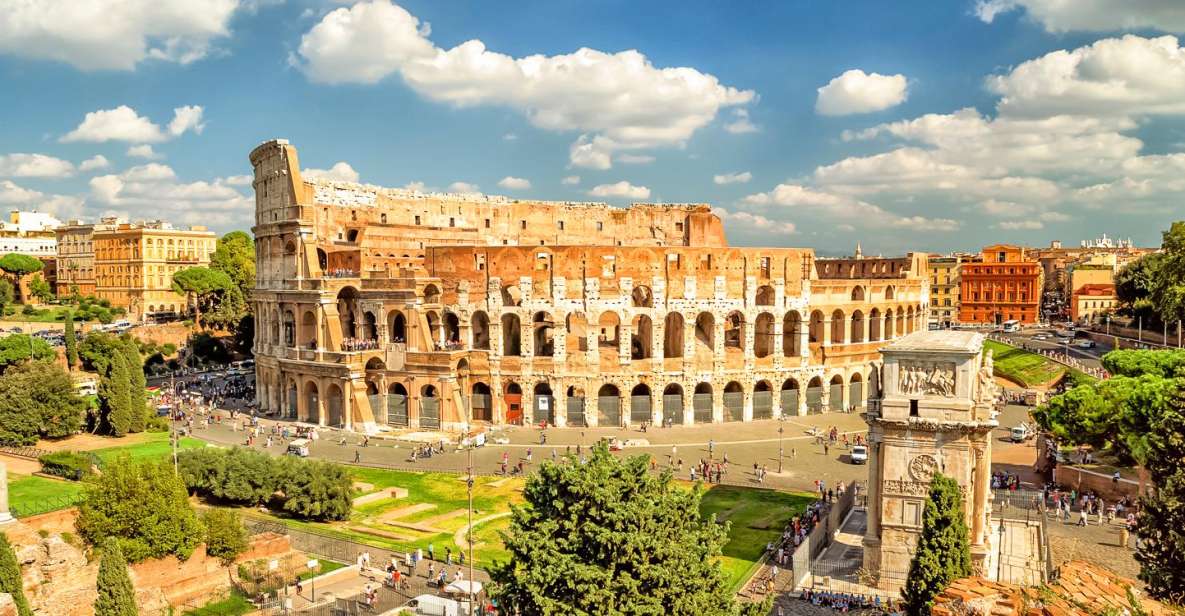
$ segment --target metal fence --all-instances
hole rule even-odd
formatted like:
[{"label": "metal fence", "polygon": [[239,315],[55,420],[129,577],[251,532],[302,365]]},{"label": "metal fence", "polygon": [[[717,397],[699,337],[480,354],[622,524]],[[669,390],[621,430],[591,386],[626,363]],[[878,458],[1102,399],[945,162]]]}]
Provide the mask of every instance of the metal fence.
[{"label": "metal fence", "polygon": [[49,450],[41,449],[36,447],[14,444],[0,444],[0,453],[17,457],[35,460],[46,454],[51,453]]},{"label": "metal fence", "polygon": [[34,499],[25,499],[10,501],[10,512],[14,517],[23,518],[68,508],[79,504],[85,497],[80,491],[76,494]]}]

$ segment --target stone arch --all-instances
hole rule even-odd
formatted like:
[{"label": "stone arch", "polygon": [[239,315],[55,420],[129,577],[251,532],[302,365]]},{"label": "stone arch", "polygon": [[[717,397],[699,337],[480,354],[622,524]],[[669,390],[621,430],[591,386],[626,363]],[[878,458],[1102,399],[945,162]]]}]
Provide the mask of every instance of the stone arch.
[{"label": "stone arch", "polygon": [[906,314],[906,318],[905,333],[912,333],[915,329],[915,314],[913,306],[908,306]]},{"label": "stone arch", "polygon": [[555,345],[554,336],[554,329],[555,321],[553,316],[549,313],[545,311],[539,311],[534,314],[532,322],[534,350],[534,354],[538,356],[554,356],[554,349]]},{"label": "stone arch", "polygon": [[832,312],[831,319],[830,338],[829,340],[831,344],[843,344],[845,340],[846,321],[844,312],[840,309],[836,309]]},{"label": "stone arch", "polygon": [[891,340],[894,336],[894,313],[892,308],[887,308],[884,314],[883,336],[885,340]]},{"label": "stone arch", "polygon": [[819,310],[811,311],[808,331],[809,339],[809,343],[814,344],[820,344],[824,342],[825,336],[825,321],[823,313]]},{"label": "stone arch", "polygon": [[635,307],[653,307],[653,294],[649,286],[635,286],[631,294],[632,306]]},{"label": "stone arch", "polygon": [[326,412],[328,425],[333,426],[344,426],[345,422],[344,407],[345,407],[342,389],[338,384],[332,383],[328,388],[326,394]]},{"label": "stone arch", "polygon": [[363,311],[363,318],[362,337],[368,340],[377,340],[378,331],[376,318],[372,311]]},{"label": "stone arch", "polygon": [[490,350],[490,327],[488,315],[483,311],[478,310],[474,312],[470,320],[471,329],[472,347],[475,349]]},{"label": "stone arch", "polygon": [[631,396],[651,396],[651,389],[647,384],[643,383],[639,383],[631,389]]},{"label": "stone arch", "polygon": [[895,298],[895,285],[888,285],[885,290],[885,300],[891,300]]},{"label": "stone arch", "polygon": [[609,310],[601,313],[598,319],[598,346],[605,348],[617,348],[620,343],[620,328],[621,320],[619,315],[614,311]]},{"label": "stone arch", "polygon": [[775,303],[775,291],[773,285],[762,285],[757,288],[755,296],[755,305],[760,306],[773,306]]},{"label": "stone arch", "polygon": [[742,421],[744,414],[745,396],[744,388],[738,381],[730,381],[725,386],[723,394],[724,421]]},{"label": "stone arch", "polygon": [[508,356],[522,356],[521,341],[521,322],[519,316],[514,313],[506,313],[501,316],[502,339],[503,345],[502,354]]},{"label": "stone arch", "polygon": [[285,345],[291,347],[297,345],[296,326],[295,316],[292,310],[285,310],[283,318],[283,333]]},{"label": "stone arch", "polygon": [[440,303],[441,293],[438,286],[432,283],[425,285],[423,292],[423,299],[425,304],[436,304]]},{"label": "stone arch", "polygon": [[370,371],[381,371],[386,369],[385,364],[381,358],[377,357],[371,357],[367,362],[365,366],[365,370]]},{"label": "stone arch", "polygon": [[320,419],[319,415],[320,405],[319,389],[315,381],[311,380],[306,382],[304,389],[305,405],[306,414],[304,421],[311,423],[320,423]]},{"label": "stone arch", "polygon": [[684,353],[684,319],[682,314],[677,312],[670,312],[665,316],[664,325],[663,358],[674,358],[683,357]]},{"label": "stone arch", "polygon": [[447,310],[444,315],[443,325],[444,327],[444,335],[446,343],[450,343],[457,345],[461,342],[460,335],[460,321],[457,314]]},{"label": "stone arch", "polygon": [[673,395],[683,396],[683,389],[680,383],[671,383],[666,386],[663,391],[663,396]]},{"label": "stone arch", "polygon": [[379,393],[379,388],[377,383],[372,380],[366,380],[366,392],[367,396],[377,396]]},{"label": "stone arch", "polygon": [[502,306],[509,307],[520,306],[522,301],[522,293],[520,288],[516,285],[503,285],[501,290]]},{"label": "stone arch", "polygon": [[906,316],[905,309],[899,306],[897,309],[896,314],[895,336],[899,337],[907,333],[906,328]]},{"label": "stone arch", "polygon": [[342,335],[347,338],[353,338],[357,337],[357,319],[356,314],[358,295],[358,290],[351,286],[344,286],[338,293],[336,298],[340,324],[342,329]]},{"label": "stone arch", "polygon": [[756,357],[763,358],[772,354],[775,341],[774,338],[774,317],[771,313],[765,312],[761,312],[757,317],[754,324],[754,353]]},{"label": "stone arch", "polygon": [[566,348],[569,350],[588,351],[588,322],[586,316],[581,312],[568,313],[565,320],[566,338]]},{"label": "stone arch", "polygon": [[864,342],[865,330],[865,319],[863,311],[859,310],[855,310],[852,314],[851,321],[850,335],[849,342],[856,343]]},{"label": "stone arch", "polygon": [[869,314],[868,320],[869,330],[868,341],[873,342],[880,341],[882,338],[882,316],[878,308],[874,307]]},{"label": "stone arch", "polygon": [[651,318],[647,315],[643,314],[639,314],[634,317],[631,326],[631,336],[630,347],[631,359],[635,360],[646,359],[650,358],[652,354],[653,327]]},{"label": "stone arch", "polygon": [[861,285],[857,285],[852,289],[850,299],[855,302],[861,302],[865,300],[865,288]]},{"label": "stone arch", "polygon": [[388,315],[388,333],[391,342],[401,343],[407,341],[407,321],[405,315],[400,310],[392,310]]},{"label": "stone arch", "polygon": [[696,319],[695,330],[695,344],[698,354],[701,350],[705,350],[709,354],[714,353],[715,325],[715,318],[711,313],[705,311],[698,314]]},{"label": "stone arch", "polygon": [[724,344],[725,348],[731,348],[744,349],[746,333],[745,331],[746,323],[744,314],[739,311],[732,311],[726,316],[724,326]]},{"label": "stone arch", "polygon": [[492,390],[488,384],[479,381],[474,383],[471,388],[471,416],[473,421],[493,421],[492,396]]},{"label": "stone arch", "polygon": [[784,316],[783,321],[782,348],[783,356],[788,357],[792,357],[800,355],[801,326],[802,327],[800,314],[796,311],[788,311]]},{"label": "stone arch", "polygon": [[302,316],[300,332],[300,343],[302,347],[313,348],[317,347],[317,335],[318,325],[316,316],[312,310],[306,310]]}]

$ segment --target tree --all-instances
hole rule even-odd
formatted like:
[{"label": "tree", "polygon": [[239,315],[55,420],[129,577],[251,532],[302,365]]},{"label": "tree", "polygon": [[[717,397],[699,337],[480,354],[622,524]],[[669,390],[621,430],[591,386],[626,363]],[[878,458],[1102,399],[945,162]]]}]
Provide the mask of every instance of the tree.
[{"label": "tree", "polygon": [[16,253],[9,253],[0,258],[0,269],[13,276],[15,280],[18,298],[24,303],[23,294],[20,288],[20,282],[25,275],[41,271],[44,267],[44,263],[38,259],[30,256]]},{"label": "tree", "polygon": [[53,290],[45,279],[39,273],[30,280],[29,286],[30,294],[43,303],[49,303],[54,297]]},{"label": "tree", "polygon": [[39,437],[52,438],[62,438],[76,433],[81,429],[88,405],[76,392],[72,379],[65,371],[51,362],[27,362],[10,368],[0,376],[0,442],[27,445],[35,444]]},{"label": "tree", "polygon": [[128,572],[128,566],[118,541],[114,538],[108,538],[103,545],[103,550],[96,582],[97,590],[97,597],[94,603],[94,615],[99,616],[138,616],[138,610],[135,598],[135,591]]},{"label": "tree", "polygon": [[923,526],[910,567],[907,581],[902,591],[907,613],[916,616],[928,615],[934,598],[952,581],[972,574],[969,536],[962,497],[957,480],[938,473],[932,477],[929,496],[923,515]]},{"label": "tree", "polygon": [[660,476],[649,473],[646,457],[615,458],[603,444],[595,446],[586,464],[544,462],[537,473],[528,478],[524,490],[525,505],[512,508],[511,527],[502,537],[512,557],[491,567],[492,594],[506,613],[585,615],[618,614],[730,615],[741,613],[765,614],[769,605],[740,606],[733,597],[718,561],[729,527],[699,516],[702,487],[687,490],[676,485],[669,471]]},{"label": "tree", "polygon": [[1149,319],[1155,315],[1151,297],[1156,285],[1156,281],[1159,275],[1159,268],[1163,255],[1159,253],[1153,253],[1144,256],[1126,265],[1115,274],[1116,297],[1125,308],[1124,312],[1134,316],[1142,316]]},{"label": "tree", "polygon": [[1137,533],[1141,540],[1137,547],[1136,558],[1141,566],[1139,578],[1146,583],[1151,595],[1180,604],[1185,602],[1185,467],[1180,462],[1185,459],[1185,378],[1177,378],[1171,384],[1170,401],[1166,409],[1146,426],[1146,448],[1141,452],[1145,465],[1155,484],[1155,489],[1142,498],[1142,506],[1138,520]]},{"label": "tree", "polygon": [[10,366],[27,361],[32,357],[35,361],[47,361],[56,358],[56,352],[48,343],[41,339],[25,334],[12,334],[0,339],[0,370],[5,370]]},{"label": "tree", "polygon": [[345,467],[327,462],[302,460],[297,462],[293,458],[282,459],[279,475],[281,479],[280,488],[286,496],[283,505],[284,510],[299,517],[321,521],[342,520],[348,519],[352,508],[352,480]]},{"label": "tree", "polygon": [[102,474],[88,481],[76,523],[79,534],[93,545],[104,545],[108,538],[115,538],[130,562],[137,562],[150,558],[158,558],[172,554],[183,560],[187,559],[204,537],[204,530],[188,499],[184,486],[170,464],[164,461],[136,462],[125,456],[105,465]]},{"label": "tree", "polygon": [[203,512],[202,521],[206,531],[206,548],[207,554],[220,560],[224,566],[230,566],[239,555],[246,551],[248,547],[248,534],[237,511],[227,509],[215,508]]},{"label": "tree", "polygon": [[147,422],[149,413],[146,386],[146,379],[143,369],[143,359],[140,354],[138,345],[134,339],[129,336],[120,340],[119,349],[128,372],[129,431],[134,432],[142,432]]},{"label": "tree", "polygon": [[176,293],[186,295],[188,303],[192,304],[195,314],[195,324],[201,329],[201,306],[211,304],[220,294],[235,286],[231,279],[225,272],[204,267],[193,267],[180,270],[173,274],[172,290]]},{"label": "tree", "polygon": [[0,279],[0,315],[4,314],[8,306],[12,304],[14,300],[14,289],[12,283],[6,279]]},{"label": "tree", "polygon": [[254,286],[256,267],[254,241],[249,233],[242,231],[231,231],[219,239],[215,250],[210,256],[210,269],[221,271],[228,275],[233,282],[238,288],[243,297],[247,297]]},{"label": "tree", "polygon": [[72,311],[67,311],[64,320],[64,343],[68,368],[72,370],[78,365],[79,358],[78,351],[78,346],[75,331]]},{"label": "tree", "polygon": [[104,431],[118,437],[128,434],[133,426],[133,413],[130,386],[130,376],[126,362],[122,357],[117,355],[108,362],[99,382],[98,392],[100,419],[100,425]]},{"label": "tree", "polygon": [[19,563],[5,533],[0,533],[0,593],[7,593],[11,595],[15,604],[19,616],[32,616],[32,611],[27,599],[24,594],[22,577]]}]

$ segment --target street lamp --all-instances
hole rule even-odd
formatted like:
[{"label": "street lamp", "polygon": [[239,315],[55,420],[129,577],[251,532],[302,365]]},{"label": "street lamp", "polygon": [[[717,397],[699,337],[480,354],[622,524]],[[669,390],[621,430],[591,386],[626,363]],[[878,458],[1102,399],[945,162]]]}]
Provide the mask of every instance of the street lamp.
[{"label": "street lamp", "polygon": [[784,415],[779,415],[779,425],[778,429],[779,439],[778,473],[781,474],[783,471],[783,466],[784,442],[783,438],[784,430]]}]

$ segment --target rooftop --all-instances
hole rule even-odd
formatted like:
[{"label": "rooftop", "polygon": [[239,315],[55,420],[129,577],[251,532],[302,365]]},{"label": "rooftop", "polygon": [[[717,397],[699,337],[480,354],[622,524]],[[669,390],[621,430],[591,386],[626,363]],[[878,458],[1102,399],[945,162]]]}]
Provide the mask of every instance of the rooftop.
[{"label": "rooftop", "polygon": [[936,351],[978,353],[982,349],[984,338],[983,334],[971,331],[945,330],[918,331],[902,337],[883,347],[882,351],[892,352],[897,351],[911,352],[928,351]]}]

